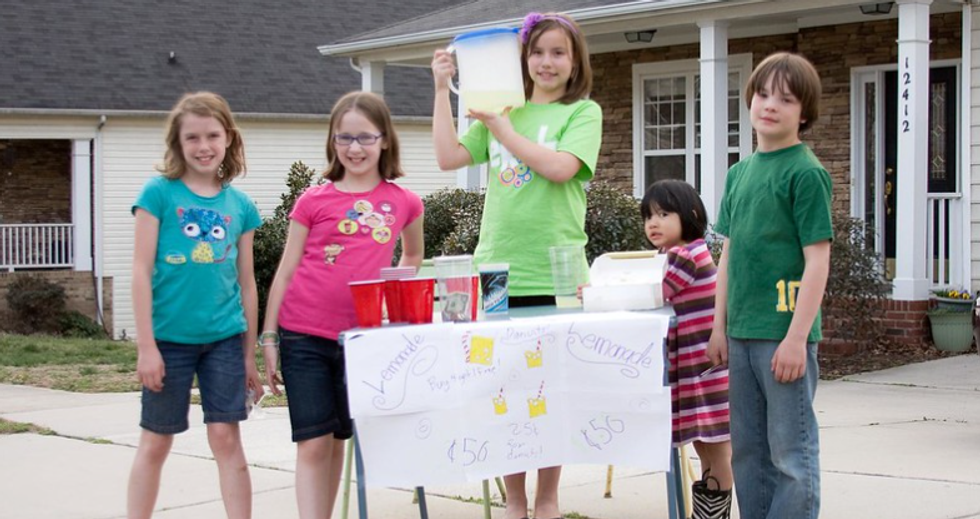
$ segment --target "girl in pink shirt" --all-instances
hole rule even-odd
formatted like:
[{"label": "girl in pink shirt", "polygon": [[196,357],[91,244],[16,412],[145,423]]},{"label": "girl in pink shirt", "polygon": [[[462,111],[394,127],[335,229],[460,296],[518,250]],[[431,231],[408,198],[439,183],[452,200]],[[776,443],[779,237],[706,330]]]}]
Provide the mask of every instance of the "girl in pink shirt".
[{"label": "girl in pink shirt", "polygon": [[663,282],[664,299],[673,303],[677,324],[668,335],[668,374],[672,397],[672,428],[674,445],[692,442],[701,462],[704,477],[693,485],[693,519],[729,518],[733,485],[729,423],[728,372],[726,367],[714,368],[706,353],[713,324],[716,277],[716,267],[704,239],[708,224],[704,207],[696,190],[685,182],[677,180],[663,180],[653,184],[645,194],[641,207],[646,236],[654,246],[667,255],[668,266]]},{"label": "girl in pink shirt", "polygon": [[332,182],[310,188],[295,202],[283,255],[269,293],[263,331],[259,340],[265,357],[266,379],[273,393],[278,394],[276,366],[281,358],[282,377],[287,391],[293,441],[297,443],[296,491],[300,518],[330,518],[341,477],[344,440],[352,436],[352,424],[347,400],[343,347],[336,342],[340,333],[357,326],[348,282],[380,278],[380,269],[391,265],[396,240],[401,235],[403,250],[399,265],[418,267],[423,259],[423,205],[418,195],[391,182],[404,175],[399,162],[399,142],[383,99],[369,92],[352,92],[339,99],[333,108],[327,146],[328,169],[324,176]]}]

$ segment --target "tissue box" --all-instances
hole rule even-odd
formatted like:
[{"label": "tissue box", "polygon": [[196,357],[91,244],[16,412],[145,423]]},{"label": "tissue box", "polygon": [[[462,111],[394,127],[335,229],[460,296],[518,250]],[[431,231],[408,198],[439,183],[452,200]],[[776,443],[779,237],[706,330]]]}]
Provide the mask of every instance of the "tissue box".
[{"label": "tissue box", "polygon": [[593,262],[590,271],[590,285],[583,289],[583,307],[586,312],[629,310],[646,310],[664,307],[662,284],[666,269],[666,256],[655,251],[636,251],[609,253],[602,255]]}]

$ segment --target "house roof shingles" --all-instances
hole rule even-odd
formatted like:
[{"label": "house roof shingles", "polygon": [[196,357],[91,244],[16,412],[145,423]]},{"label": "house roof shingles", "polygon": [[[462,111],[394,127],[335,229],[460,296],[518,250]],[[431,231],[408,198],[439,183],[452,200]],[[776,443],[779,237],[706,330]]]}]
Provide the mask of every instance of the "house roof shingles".
[{"label": "house roof shingles", "polygon": [[[352,69],[346,58],[324,57],[317,52],[317,44],[354,35],[444,7],[447,0],[389,0],[358,2],[299,0],[272,2],[264,0],[240,0],[219,11],[210,4],[186,0],[162,2],[133,2],[122,0],[47,0],[43,2],[13,2],[6,5],[0,23],[0,109],[55,110],[168,111],[183,92],[209,89],[225,96],[236,113],[305,114],[327,114],[335,100],[346,91],[360,89],[360,75]],[[430,115],[432,95],[418,95],[431,89],[431,78],[427,70],[388,67],[385,79],[386,97],[395,115]],[[177,59],[172,63],[167,59],[172,51]]]},{"label": "house roof shingles", "polygon": [[463,4],[448,7],[439,11],[423,14],[383,28],[335,40],[336,44],[359,42],[368,40],[404,36],[412,34],[458,27],[466,27],[471,25],[522,19],[529,11],[548,12],[567,12],[581,9],[598,8],[624,4],[643,4],[654,5],[664,0],[625,1],[607,0],[537,0],[531,4],[523,0],[474,0]]}]

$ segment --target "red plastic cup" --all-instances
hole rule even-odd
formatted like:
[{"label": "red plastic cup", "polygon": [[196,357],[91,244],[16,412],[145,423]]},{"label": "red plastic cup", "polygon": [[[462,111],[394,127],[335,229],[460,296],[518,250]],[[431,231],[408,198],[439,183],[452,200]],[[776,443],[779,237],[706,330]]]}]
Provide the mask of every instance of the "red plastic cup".
[{"label": "red plastic cup", "polygon": [[350,282],[349,284],[353,299],[358,326],[362,328],[368,328],[377,327],[382,324],[382,305],[384,289],[384,281],[379,280]]},{"label": "red plastic cup", "polygon": [[412,278],[400,280],[400,287],[401,318],[406,322],[413,324],[432,323],[435,283],[434,278]]},{"label": "red plastic cup", "polygon": [[405,322],[402,312],[402,308],[400,295],[401,291],[400,286],[401,281],[397,279],[390,279],[385,281],[384,286],[385,304],[387,311],[389,323],[398,323]]}]

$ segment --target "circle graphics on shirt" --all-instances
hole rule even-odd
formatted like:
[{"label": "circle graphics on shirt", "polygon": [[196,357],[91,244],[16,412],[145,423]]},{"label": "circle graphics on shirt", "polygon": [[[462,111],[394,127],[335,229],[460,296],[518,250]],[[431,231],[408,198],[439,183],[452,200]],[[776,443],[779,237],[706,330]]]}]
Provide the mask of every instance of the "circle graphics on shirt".
[{"label": "circle graphics on shirt", "polygon": [[528,183],[532,180],[533,176],[530,170],[525,164],[518,160],[516,164],[500,170],[498,177],[501,183],[505,186],[510,185],[515,188],[519,188]]},{"label": "circle graphics on shirt", "polygon": [[395,205],[387,200],[379,202],[376,207],[369,200],[362,199],[354,201],[352,208],[345,212],[345,219],[338,224],[338,230],[342,233],[349,236],[357,234],[369,236],[376,242],[380,244],[387,244],[393,237],[392,228],[397,221],[395,214]]},{"label": "circle graphics on shirt", "polygon": [[356,233],[359,229],[359,225],[356,221],[349,219],[343,219],[338,224],[338,231],[346,235],[352,235]]}]

